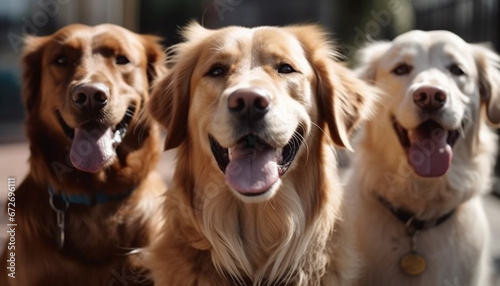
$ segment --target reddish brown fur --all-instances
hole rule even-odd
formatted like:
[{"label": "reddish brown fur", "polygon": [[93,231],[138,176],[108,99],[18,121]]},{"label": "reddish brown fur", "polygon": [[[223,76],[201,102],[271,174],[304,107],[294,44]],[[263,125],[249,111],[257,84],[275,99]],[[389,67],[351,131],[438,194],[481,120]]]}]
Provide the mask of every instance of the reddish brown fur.
[{"label": "reddish brown fur", "polygon": [[[142,268],[139,257],[127,252],[147,245],[159,226],[161,221],[155,211],[159,195],[166,189],[155,168],[159,155],[157,126],[153,123],[138,119],[144,104],[149,98],[149,91],[152,80],[165,71],[163,50],[156,37],[136,34],[115,25],[102,25],[94,27],[79,25],[70,25],[49,36],[27,38],[23,58],[23,99],[27,109],[26,130],[30,145],[30,172],[16,191],[16,268],[15,279],[7,278],[6,268],[7,250],[2,259],[2,285],[111,285],[120,281],[127,281],[129,285],[139,285]],[[69,147],[71,143],[57,120],[56,109],[62,114],[70,127],[75,128],[78,124],[77,114],[67,103],[71,88],[90,76],[92,80],[105,83],[111,92],[110,103],[113,107],[106,111],[110,125],[116,124],[123,115],[117,112],[117,107],[123,110],[123,105],[134,104],[136,111],[123,142],[116,147],[116,158],[96,173],[85,173],[74,168],[69,159]],[[48,185],[67,194],[91,194],[96,191],[105,191],[111,194],[123,193],[127,189],[135,185],[135,191],[128,197],[119,201],[91,206],[71,205],[66,215],[66,240],[62,251],[57,249],[57,239],[59,232],[56,222],[56,215],[49,205]],[[124,53],[132,63],[125,67],[113,65],[113,56]],[[54,66],[53,61],[62,51],[74,65]],[[105,45],[116,54],[110,57],[98,52]],[[98,36],[102,41],[94,41]]]}]

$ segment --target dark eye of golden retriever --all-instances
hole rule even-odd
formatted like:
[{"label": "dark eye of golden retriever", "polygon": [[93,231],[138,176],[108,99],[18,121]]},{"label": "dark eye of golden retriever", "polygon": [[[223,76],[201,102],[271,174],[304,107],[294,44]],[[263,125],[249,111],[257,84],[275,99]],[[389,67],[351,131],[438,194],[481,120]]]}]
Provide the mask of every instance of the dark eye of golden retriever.
[{"label": "dark eye of golden retriever", "polygon": [[393,74],[400,76],[409,74],[412,71],[413,67],[405,63],[402,63],[398,65],[392,71]]},{"label": "dark eye of golden retriever", "polygon": [[454,63],[449,66],[448,69],[453,75],[458,76],[466,75],[466,74],[461,68],[458,64]]},{"label": "dark eye of golden retriever", "polygon": [[54,64],[58,66],[64,66],[68,64],[68,59],[66,55],[60,55],[56,57],[54,61]]},{"label": "dark eye of golden retriever", "polygon": [[208,72],[207,71],[206,76],[213,77],[221,77],[227,74],[229,68],[221,64],[216,64],[212,65]]},{"label": "dark eye of golden retriever", "polygon": [[283,64],[280,64],[277,70],[278,70],[278,73],[288,74],[291,73],[296,72],[296,71],[291,65],[286,63],[281,63]]},{"label": "dark eye of golden retriever", "polygon": [[119,65],[125,65],[131,62],[129,60],[127,57],[123,55],[120,55],[116,57],[116,64]]}]

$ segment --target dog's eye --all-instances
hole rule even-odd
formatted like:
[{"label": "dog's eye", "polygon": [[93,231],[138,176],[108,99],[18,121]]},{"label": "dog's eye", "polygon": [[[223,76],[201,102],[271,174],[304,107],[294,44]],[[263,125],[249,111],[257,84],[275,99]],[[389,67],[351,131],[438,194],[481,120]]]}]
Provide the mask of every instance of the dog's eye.
[{"label": "dog's eye", "polygon": [[54,64],[59,66],[63,66],[67,64],[68,62],[68,58],[66,56],[62,55],[63,56],[59,56],[54,60]]},{"label": "dog's eye", "polygon": [[278,68],[278,73],[288,74],[291,73],[295,72],[295,70],[291,65],[287,64],[280,64]]},{"label": "dog's eye", "polygon": [[401,63],[392,70],[392,73],[399,76],[401,75],[405,75],[409,74],[412,70],[412,66],[409,65],[405,63]]},{"label": "dog's eye", "polygon": [[216,65],[211,68],[206,75],[212,77],[219,77],[224,76],[227,72],[227,68],[220,66]]},{"label": "dog's eye", "polygon": [[124,65],[129,63],[130,62],[128,58],[127,57],[123,55],[120,55],[116,57],[116,64],[120,65]]},{"label": "dog's eye", "polygon": [[460,76],[465,75],[465,73],[460,67],[458,64],[453,64],[448,67],[448,68],[451,73],[456,76]]}]

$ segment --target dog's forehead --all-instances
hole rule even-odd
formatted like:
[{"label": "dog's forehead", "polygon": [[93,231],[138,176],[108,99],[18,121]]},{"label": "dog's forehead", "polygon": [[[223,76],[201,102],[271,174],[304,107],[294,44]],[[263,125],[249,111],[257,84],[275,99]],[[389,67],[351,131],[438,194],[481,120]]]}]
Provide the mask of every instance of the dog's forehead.
[{"label": "dog's forehead", "polygon": [[260,27],[252,28],[234,27],[221,30],[213,34],[207,38],[208,42],[207,48],[202,53],[208,58],[218,54],[241,56],[254,60],[261,60],[265,58],[282,59],[292,59],[297,62],[301,62],[304,54],[305,53],[299,40],[292,34],[282,28],[264,26]]},{"label": "dog's forehead", "polygon": [[460,62],[464,64],[472,65],[474,60],[470,49],[470,45],[458,36],[448,31],[430,31],[428,32],[416,30],[401,35],[394,39],[391,46],[385,55],[386,62],[392,65],[400,61],[437,63],[452,62]]},{"label": "dog's forehead", "polygon": [[211,53],[215,51],[226,51],[234,49],[241,51],[243,51],[248,47],[251,42],[251,38],[253,33],[250,29],[241,27],[232,27],[230,28],[222,29],[213,33],[205,39],[206,40],[200,44],[207,46],[206,52]]},{"label": "dog's forehead", "polygon": [[99,25],[94,27],[76,24],[65,27],[53,35],[53,43],[75,49],[81,49],[90,48],[94,51],[98,52],[104,50],[114,51],[120,53],[127,53],[128,56],[133,57],[139,57],[142,50],[142,46],[137,38],[135,38],[135,34],[115,25],[107,24]]},{"label": "dog's forehead", "polygon": [[405,50],[409,51],[411,50],[423,52],[428,52],[437,49],[446,50],[450,52],[453,51],[459,51],[464,52],[464,50],[468,48],[468,44],[461,38],[455,34],[447,31],[428,31],[428,32],[416,30],[408,32],[399,36],[393,40],[393,50]]},{"label": "dog's forehead", "polygon": [[284,47],[288,47],[290,49],[299,50],[303,50],[300,43],[296,36],[290,33],[286,30],[282,28],[276,27],[269,27],[263,26],[265,27],[259,27],[254,29],[253,38],[254,45],[264,45],[268,44],[280,46]]},{"label": "dog's forehead", "polygon": [[218,48],[225,48],[231,46],[237,46],[240,48],[244,47],[261,48],[269,45],[274,46],[279,46],[283,48],[298,50],[302,50],[301,45],[295,36],[288,32],[283,28],[266,26],[253,28],[237,27],[233,27],[222,29],[208,37],[208,39],[212,46]]}]

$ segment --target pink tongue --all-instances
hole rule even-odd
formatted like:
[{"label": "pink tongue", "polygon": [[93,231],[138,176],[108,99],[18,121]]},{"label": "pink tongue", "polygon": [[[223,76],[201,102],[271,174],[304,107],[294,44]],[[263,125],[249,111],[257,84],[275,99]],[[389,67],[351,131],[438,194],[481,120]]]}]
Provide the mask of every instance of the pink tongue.
[{"label": "pink tongue", "polygon": [[452,157],[452,147],[446,142],[448,134],[443,128],[433,121],[429,121],[422,124],[415,129],[410,136],[411,147],[408,154],[410,163],[417,174],[424,177],[434,177],[441,176],[446,173],[450,166]]},{"label": "pink tongue", "polygon": [[70,152],[70,159],[73,165],[79,170],[91,173],[95,173],[100,170],[103,165],[114,156],[113,139],[112,141],[113,133],[110,127],[101,127],[93,129],[89,131],[82,128],[76,128],[75,133]]},{"label": "pink tongue", "polygon": [[239,144],[235,147],[230,149],[229,152],[232,152],[230,156],[231,160],[226,169],[225,174],[226,182],[237,191],[243,194],[258,194],[263,193],[270,189],[272,185],[276,183],[279,179],[278,168],[275,151],[268,147],[263,147],[259,145],[255,148],[246,148],[243,144]]}]

